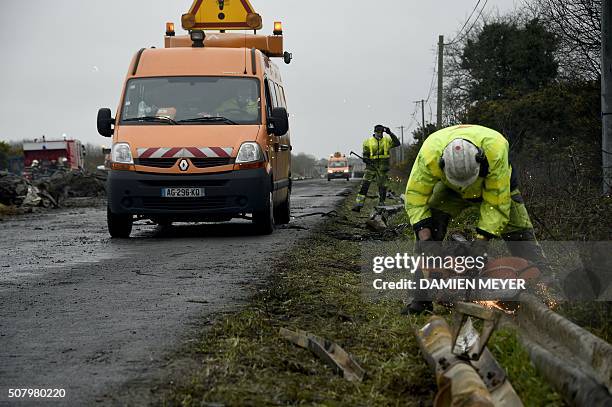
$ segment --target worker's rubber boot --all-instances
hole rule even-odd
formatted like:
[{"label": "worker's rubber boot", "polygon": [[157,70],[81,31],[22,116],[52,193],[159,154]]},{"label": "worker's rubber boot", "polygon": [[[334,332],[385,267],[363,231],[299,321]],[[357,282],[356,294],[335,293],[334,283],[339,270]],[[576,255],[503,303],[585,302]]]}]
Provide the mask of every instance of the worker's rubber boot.
[{"label": "worker's rubber boot", "polygon": [[387,192],[387,190],[385,187],[381,187],[380,189],[379,187],[379,206],[384,206]]},{"label": "worker's rubber boot", "polygon": [[[419,315],[424,313],[433,311],[433,305],[432,301],[428,300],[426,291],[418,288],[414,292],[414,296],[409,305],[408,305],[402,309],[401,314],[404,315]],[[420,286],[420,280],[425,278],[423,271],[419,267],[415,272],[414,276],[418,286]]]}]

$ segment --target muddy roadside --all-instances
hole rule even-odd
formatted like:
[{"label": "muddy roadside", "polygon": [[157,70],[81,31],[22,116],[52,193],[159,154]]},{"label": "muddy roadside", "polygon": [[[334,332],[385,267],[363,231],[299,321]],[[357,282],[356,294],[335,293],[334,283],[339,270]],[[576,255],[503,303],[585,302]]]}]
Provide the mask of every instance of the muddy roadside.
[{"label": "muddy roadside", "polygon": [[[424,325],[426,317],[409,317],[399,314],[404,304],[400,301],[372,302],[362,296],[361,281],[361,243],[365,241],[402,239],[396,235],[368,230],[365,224],[374,203],[369,202],[364,211],[357,215],[349,210],[354,198],[353,192],[336,211],[337,215],[321,225],[274,266],[274,271],[241,312],[223,315],[208,321],[198,338],[172,357],[170,374],[147,392],[150,404],[177,405],[266,405],[275,404],[392,405],[432,405],[436,390],[435,378],[420,354],[413,332],[414,327]],[[505,330],[497,332],[491,343],[494,354],[507,369],[513,384],[527,405],[562,405],[558,397],[535,371],[513,332]],[[278,332],[281,327],[308,331],[337,343],[350,353],[367,372],[363,383],[352,383],[339,376],[308,350],[299,348],[281,337]],[[392,226],[400,225],[404,220],[401,215],[391,222]],[[436,305],[436,313],[448,315],[448,310]],[[131,397],[141,396],[143,391],[131,391]]]},{"label": "muddy roadside", "polygon": [[[269,278],[240,312],[218,316],[203,329],[199,338],[174,355],[165,381],[157,383],[147,394],[150,404],[181,405],[250,405],[289,404],[395,405],[428,405],[435,393],[435,382],[420,354],[409,321],[400,314],[402,302],[369,303],[361,296],[360,263],[360,241],[384,238],[382,234],[368,230],[365,225],[370,207],[358,216],[350,211],[354,192],[336,210],[337,216],[331,217],[275,264]],[[367,371],[366,380],[358,385],[340,377],[307,350],[296,347],[277,334],[281,327],[305,330],[334,341],[352,354]],[[133,383],[123,391],[128,401],[143,400],[144,389],[136,390],[141,384]]]},{"label": "muddy roadside", "polygon": [[[4,233],[0,250],[0,347],[0,383],[5,389],[0,393],[8,395],[8,388],[38,387],[65,388],[66,398],[59,405],[125,404],[113,398],[125,383],[144,383],[148,392],[152,379],[165,372],[175,360],[166,356],[185,343],[195,343],[213,315],[230,311],[240,311],[257,288],[265,285],[273,262],[284,257],[288,250],[305,237],[324,219],[319,213],[332,212],[342,198],[343,190],[351,183],[329,183],[323,179],[296,183],[292,199],[295,221],[268,236],[258,236],[249,221],[243,220],[219,224],[178,224],[171,227],[160,227],[140,221],[130,239],[111,239],[107,234],[104,208],[61,209],[46,213],[21,216],[2,223]],[[142,399],[136,399],[129,405],[143,405]],[[0,405],[9,401],[0,396]]]}]

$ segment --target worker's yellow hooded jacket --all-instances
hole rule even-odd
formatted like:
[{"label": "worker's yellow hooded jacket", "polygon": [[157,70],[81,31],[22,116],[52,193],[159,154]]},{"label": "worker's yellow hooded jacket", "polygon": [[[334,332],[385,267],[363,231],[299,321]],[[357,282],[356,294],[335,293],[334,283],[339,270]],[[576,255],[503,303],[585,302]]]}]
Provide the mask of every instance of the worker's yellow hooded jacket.
[{"label": "worker's yellow hooded jacket", "polygon": [[[480,218],[477,226],[479,230],[494,236],[499,236],[508,223],[511,203],[511,194],[510,181],[512,170],[508,160],[509,145],[506,139],[500,133],[485,127],[474,125],[459,125],[440,130],[430,135],[423,144],[417,157],[411,172],[406,191],[406,210],[412,225],[417,229],[419,225],[425,225],[431,217],[430,208],[428,204],[435,185],[439,182],[460,194],[462,198],[468,200],[483,199],[480,208]],[[489,169],[486,177],[480,177],[471,185],[463,189],[451,185],[446,178],[439,162],[445,148],[450,142],[458,138],[467,140],[483,150],[487,160]]]}]

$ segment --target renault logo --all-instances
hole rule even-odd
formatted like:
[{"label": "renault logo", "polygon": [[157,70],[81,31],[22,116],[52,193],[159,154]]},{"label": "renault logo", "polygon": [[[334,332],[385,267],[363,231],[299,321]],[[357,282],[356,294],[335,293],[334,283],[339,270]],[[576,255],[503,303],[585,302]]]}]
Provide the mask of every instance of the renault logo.
[{"label": "renault logo", "polygon": [[189,167],[189,162],[185,159],[181,159],[179,163],[179,169],[182,171],[187,171]]}]

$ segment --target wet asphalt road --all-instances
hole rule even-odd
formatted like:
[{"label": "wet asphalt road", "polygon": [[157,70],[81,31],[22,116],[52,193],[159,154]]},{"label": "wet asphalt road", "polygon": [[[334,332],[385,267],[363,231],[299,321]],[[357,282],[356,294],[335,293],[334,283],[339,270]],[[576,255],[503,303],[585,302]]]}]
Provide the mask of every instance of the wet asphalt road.
[{"label": "wet asphalt road", "polygon": [[[215,313],[235,310],[247,299],[255,286],[266,278],[273,262],[324,218],[313,216],[294,220],[291,227],[278,230],[272,235],[263,237],[251,234],[251,223],[244,221],[214,225],[180,224],[169,229],[150,225],[136,226],[130,240],[112,240],[107,236],[104,207],[54,211],[18,217],[0,224],[0,405],[21,405],[38,404],[29,399],[19,401],[7,398],[9,388],[61,388],[66,390],[66,398],[50,400],[54,405],[116,404],[117,392],[128,383],[148,383],[150,378],[160,374],[168,363],[168,355],[183,344]],[[296,182],[292,197],[293,215],[330,211],[343,198],[337,194],[354,183],[343,181],[312,180]]]}]

